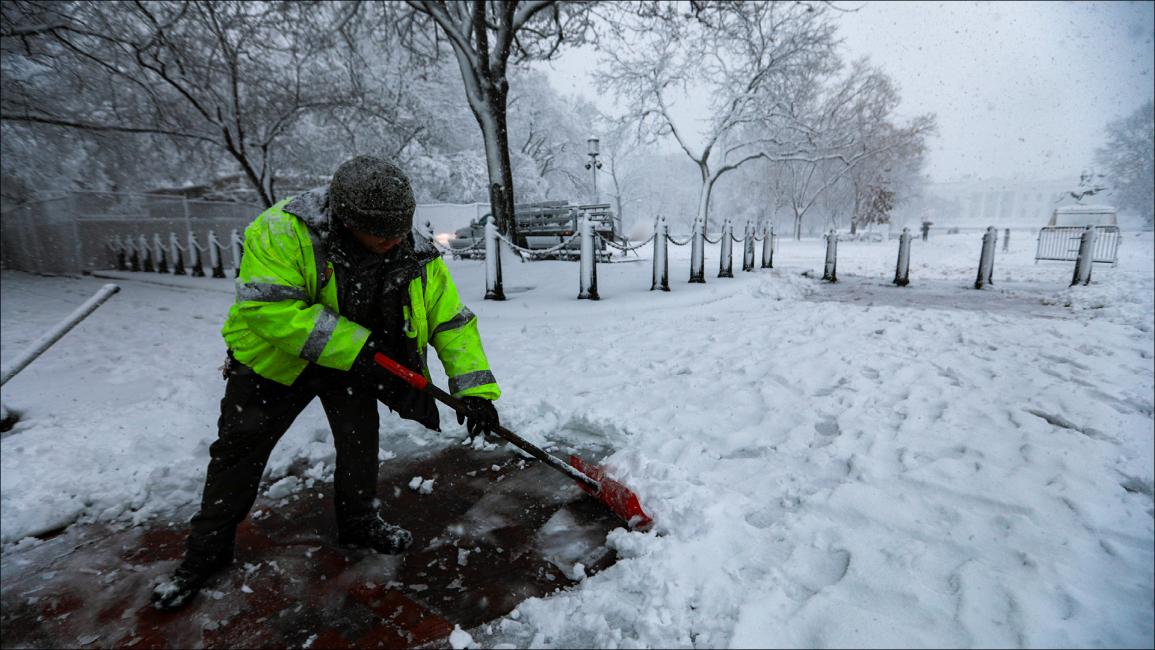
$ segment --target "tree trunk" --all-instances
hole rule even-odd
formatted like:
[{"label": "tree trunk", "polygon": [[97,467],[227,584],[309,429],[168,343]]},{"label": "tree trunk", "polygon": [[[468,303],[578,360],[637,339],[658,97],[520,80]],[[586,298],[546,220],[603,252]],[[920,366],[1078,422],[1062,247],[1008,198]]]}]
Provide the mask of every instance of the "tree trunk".
[{"label": "tree trunk", "polygon": [[616,161],[614,157],[610,157],[610,172],[614,187],[614,199],[617,211],[618,229],[618,236],[625,241],[626,235],[624,229],[624,218],[623,207],[621,198],[622,192],[616,169]]},{"label": "tree trunk", "polygon": [[856,178],[853,183],[854,198],[851,218],[850,223],[850,234],[854,236],[857,232],[858,224],[860,216],[861,196],[860,186],[858,181]]},{"label": "tree trunk", "polygon": [[454,48],[465,87],[467,101],[482,132],[485,151],[491,212],[498,228],[512,241],[521,246],[525,245],[518,231],[515,217],[513,180],[508,147],[507,112],[508,83],[503,74],[485,65],[490,59],[489,47],[485,32],[485,22],[475,22],[474,29],[481,29],[476,35],[479,59],[476,63],[456,42]]},{"label": "tree trunk", "polygon": [[500,184],[495,184],[491,175],[490,192],[492,205],[502,205],[501,213],[495,212],[495,216],[503,213],[504,221],[498,220],[508,237],[520,246],[525,247],[526,243],[520,235],[516,220],[514,187],[512,173],[512,165],[509,152],[508,137],[506,91],[500,90],[495,92],[491,106],[496,126],[495,132],[499,166]]},{"label": "tree trunk", "polygon": [[486,79],[480,79],[480,84],[483,88],[484,99],[480,102],[470,102],[470,106],[482,132],[489,183],[488,187],[491,210],[496,225],[503,234],[519,245],[523,246],[515,218],[512,172],[508,149],[508,135],[506,113],[506,96]]},{"label": "tree trunk", "polygon": [[700,195],[698,211],[698,218],[703,222],[704,232],[708,232],[708,219],[709,207],[712,191],[712,186],[717,179],[710,177],[705,166],[700,164],[702,179],[702,186],[700,191]]},{"label": "tree trunk", "polygon": [[250,185],[256,193],[258,198],[265,208],[271,207],[275,202],[275,198],[267,191],[265,184],[257,173],[247,156],[235,143],[230,132],[226,131],[224,144],[225,148],[238,164]]}]

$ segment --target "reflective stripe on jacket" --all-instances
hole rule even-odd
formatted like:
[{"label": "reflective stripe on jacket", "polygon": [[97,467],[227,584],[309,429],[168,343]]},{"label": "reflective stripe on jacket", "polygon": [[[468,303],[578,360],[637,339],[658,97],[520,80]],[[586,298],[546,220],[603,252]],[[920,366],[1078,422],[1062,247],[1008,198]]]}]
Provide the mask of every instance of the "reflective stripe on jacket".
[{"label": "reflective stripe on jacket", "polygon": [[[324,188],[278,202],[255,219],[245,231],[244,253],[236,286],[236,298],[221,333],[236,359],[268,379],[290,386],[309,363],[348,371],[369,337],[370,331],[340,315],[333,264],[325,259],[325,236],[329,229]],[[403,307],[406,337],[416,346],[426,378],[429,374],[425,358],[427,346],[432,343],[448,375],[450,392],[457,396],[475,396],[493,400],[501,395],[483,349],[475,316],[462,304],[445,262],[435,255],[408,284],[408,304]],[[413,231],[415,246],[432,246],[422,235]]]}]

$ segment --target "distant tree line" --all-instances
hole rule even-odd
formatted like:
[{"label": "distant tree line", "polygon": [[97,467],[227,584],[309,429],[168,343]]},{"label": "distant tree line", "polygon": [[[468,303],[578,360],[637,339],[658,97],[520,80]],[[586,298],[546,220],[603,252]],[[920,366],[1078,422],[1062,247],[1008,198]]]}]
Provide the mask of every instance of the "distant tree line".
[{"label": "distant tree line", "polygon": [[1147,225],[1155,224],[1155,103],[1149,100],[1127,116],[1111,122],[1106,129],[1106,143],[1096,151],[1096,161],[1105,173],[1101,175],[1112,191],[1112,199],[1120,210],[1133,213],[1142,218]]},{"label": "distant tree line", "polygon": [[[543,198],[587,198],[591,176],[582,170],[586,135],[602,134],[603,194],[634,221],[648,221],[658,214],[717,222],[711,206],[719,201],[726,214],[768,220],[783,215],[800,237],[803,223],[814,212],[856,228],[885,221],[894,207],[918,194],[927,139],[936,130],[933,115],[898,119],[899,90],[885,72],[865,61],[843,62],[835,30],[840,10],[830,4],[797,2],[628,2],[490,1],[325,2],[151,1],[116,2],[11,0],[0,8],[0,126],[3,138],[3,194],[7,203],[62,189],[141,189],[192,184],[239,173],[252,200],[268,206],[284,196],[286,178],[323,178],[354,153],[375,153],[396,159],[412,174],[421,201],[483,201],[491,204],[503,230],[516,237],[513,204]],[[535,64],[581,44],[599,52],[598,84],[622,109],[558,94]],[[710,94],[711,114],[703,143],[670,110],[680,92],[693,88]],[[673,182],[689,169],[697,182]],[[670,156],[665,143],[673,143],[681,157]]]}]

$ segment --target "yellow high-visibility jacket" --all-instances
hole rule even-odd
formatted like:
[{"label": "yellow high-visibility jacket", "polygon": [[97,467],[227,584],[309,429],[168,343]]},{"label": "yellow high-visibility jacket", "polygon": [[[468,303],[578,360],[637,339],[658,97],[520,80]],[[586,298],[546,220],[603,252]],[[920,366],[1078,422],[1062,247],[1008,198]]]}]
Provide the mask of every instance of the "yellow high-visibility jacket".
[{"label": "yellow high-visibility jacket", "polygon": [[[236,283],[236,298],[221,332],[234,357],[264,377],[290,386],[309,363],[348,371],[371,333],[364,327],[341,316],[333,265],[325,256],[329,224],[326,188],[320,188],[282,201],[263,212],[246,228],[242,261]],[[495,401],[501,394],[483,349],[475,315],[462,303],[443,259],[434,253],[408,285],[408,305],[403,305],[404,333],[422,361],[420,369],[427,378],[426,348],[431,342],[448,375],[450,392],[457,396],[477,396]],[[414,250],[430,253],[433,244],[416,230],[411,233]]]}]

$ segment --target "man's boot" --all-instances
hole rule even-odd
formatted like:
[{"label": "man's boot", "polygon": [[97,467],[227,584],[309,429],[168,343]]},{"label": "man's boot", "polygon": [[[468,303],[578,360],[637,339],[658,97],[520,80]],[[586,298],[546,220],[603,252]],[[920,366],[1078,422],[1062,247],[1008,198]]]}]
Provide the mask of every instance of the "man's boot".
[{"label": "man's boot", "polygon": [[340,528],[338,539],[340,545],[352,548],[367,548],[383,554],[397,554],[405,551],[412,544],[412,536],[410,532],[398,526],[384,522],[379,515],[372,515],[367,517],[362,517],[343,524]]},{"label": "man's boot", "polygon": [[176,571],[155,586],[151,596],[152,606],[161,611],[173,611],[183,608],[194,598],[209,578],[232,562],[232,553],[208,559],[208,561],[186,557]]}]

